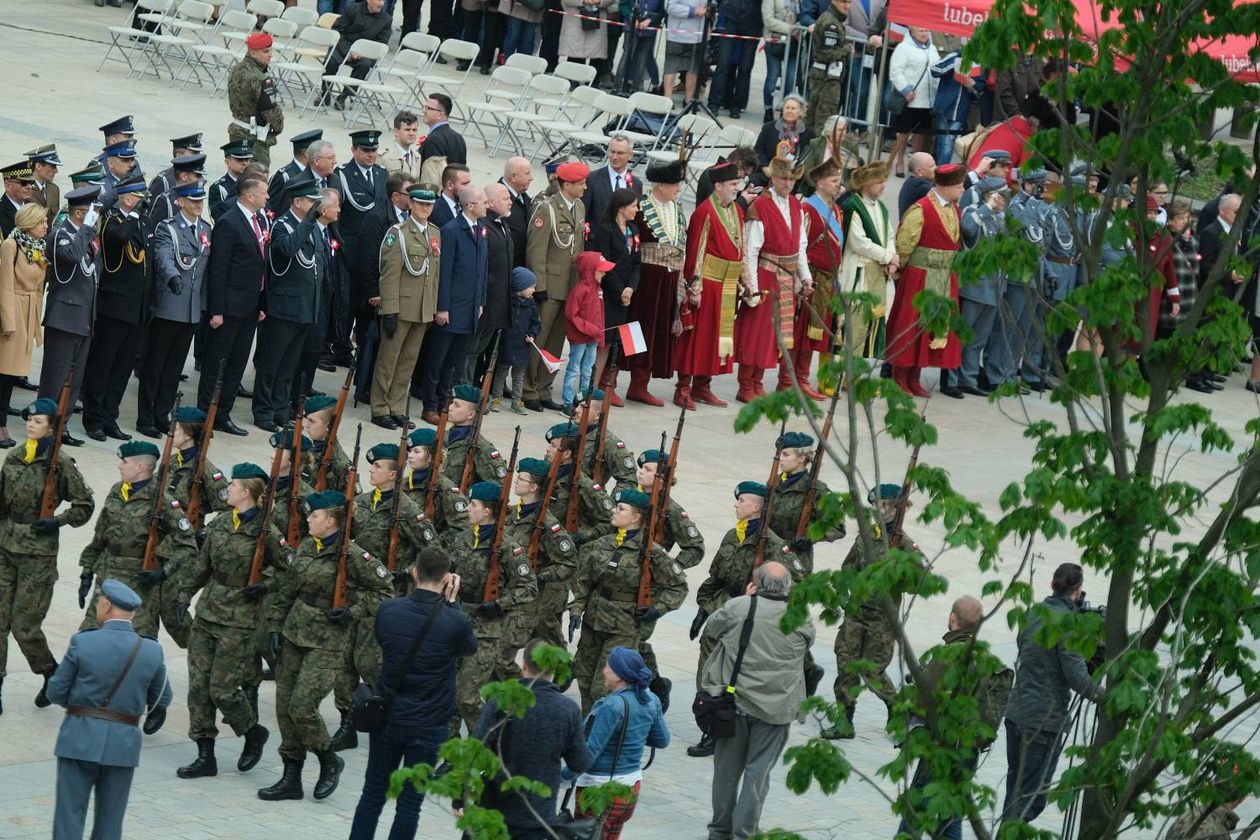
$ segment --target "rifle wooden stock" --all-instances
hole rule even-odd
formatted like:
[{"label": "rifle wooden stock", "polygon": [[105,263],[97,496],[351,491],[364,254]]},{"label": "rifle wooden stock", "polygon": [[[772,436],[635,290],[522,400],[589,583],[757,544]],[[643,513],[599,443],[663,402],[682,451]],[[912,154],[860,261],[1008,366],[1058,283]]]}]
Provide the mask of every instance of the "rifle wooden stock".
[{"label": "rifle wooden stock", "polygon": [[490,358],[490,362],[483,376],[478,411],[473,431],[469,438],[469,444],[461,477],[460,486],[461,493],[467,494],[474,475],[475,459],[481,435],[482,426],[488,406],[490,390],[497,359],[502,331],[500,331]]},{"label": "rifle wooden stock", "polygon": [[786,430],[786,416],[781,424],[780,433],[776,442],[775,453],[770,476],[767,482],[768,492],[760,519],[760,523],[755,550],[754,568],[759,567],[765,560],[765,546],[770,528],[773,494],[777,486],[780,473],[779,462],[782,450],[781,442]]},{"label": "rifle wooden stock", "polygon": [[160,473],[151,480],[156,483],[153,502],[150,513],[147,535],[142,564],[143,570],[153,570],[157,565],[155,553],[158,541],[158,526],[160,519],[162,505],[165,501],[165,493],[169,478],[173,438],[176,422],[174,418],[182,398],[182,393],[177,393],[163,451]]},{"label": "rifle wooden stock", "polygon": [[555,457],[549,465],[549,469],[543,493],[532,529],[528,552],[532,568],[536,571],[539,566],[538,558],[542,535],[545,530],[545,518],[554,494],[556,484],[558,480],[559,457]]},{"label": "rifle wooden stock", "polygon": [[[642,543],[640,561],[640,577],[636,601],[637,607],[641,609],[652,607],[654,602],[651,590],[651,570],[652,550],[656,535],[656,530],[663,478],[659,470],[649,491],[651,501],[647,517],[642,527]],[[659,451],[664,451],[666,443],[666,433],[662,432]]]},{"label": "rifle wooden stock", "polygon": [[[391,526],[389,543],[387,551],[386,564],[388,570],[392,571],[396,568],[401,519],[402,486],[405,469],[408,436],[408,423],[402,423],[401,439],[399,445],[399,454],[396,463],[396,475],[393,489]],[[405,410],[409,422],[410,403],[411,396],[408,392]]]},{"label": "rifle wooden stock", "polygon": [[837,387],[831,399],[830,405],[821,430],[811,469],[801,514],[796,527],[795,536],[800,537],[806,534],[817,497],[817,486],[821,470],[822,463],[825,452],[825,443],[831,432],[834,416],[842,390]]},{"label": "rifle wooden stock", "polygon": [[69,402],[77,365],[77,359],[81,340],[76,340],[71,356],[71,361],[58,398],[58,413],[53,430],[49,453],[50,459],[48,470],[46,474],[39,515],[40,518],[49,518],[55,515],[59,500],[57,487],[59,471],[59,456],[63,438],[73,407]]},{"label": "rifle wooden stock", "polygon": [[663,465],[658,464],[657,474],[663,481],[662,500],[658,514],[659,526],[659,532],[663,533],[669,510],[671,494],[677,462],[681,439],[687,416],[687,407],[680,408],[680,414],[667,462]]},{"label": "rifle wooden stock", "polygon": [[326,439],[325,450],[319,462],[314,491],[319,492],[327,489],[327,473],[332,461],[338,434],[356,366],[352,364],[343,383],[334,412],[332,423]]},{"label": "rifle wooden stock", "polygon": [[263,517],[261,529],[256,539],[248,580],[248,585],[254,585],[261,581],[262,573],[262,566],[265,555],[266,541],[274,509],[282,457],[284,450],[278,447],[274,451],[265,506],[262,512]]},{"label": "rifle wooden stock", "polygon": [[300,512],[301,478],[302,431],[306,412],[306,401],[304,397],[294,424],[292,445],[289,470],[290,484],[287,502],[287,532],[285,536],[287,544],[295,550],[301,541]]},{"label": "rifle wooden stock", "polygon": [[424,503],[424,509],[426,516],[430,521],[434,521],[435,509],[435,493],[438,486],[445,439],[449,408],[444,408],[441,413],[436,433],[435,443],[431,457],[429,485],[426,491]]},{"label": "rifle wooden stock", "polygon": [[576,446],[571,461],[573,468],[569,481],[569,487],[568,506],[566,510],[564,526],[570,533],[576,532],[579,526],[578,517],[579,510],[578,495],[582,470],[584,449],[589,425],[584,418],[589,416],[589,408],[592,403],[594,387],[588,390],[586,405],[587,409],[583,415],[584,422],[580,424]]},{"label": "rifle wooden stock", "polygon": [[[592,480],[597,484],[603,484],[606,477],[603,474],[608,422],[612,406],[611,399],[612,386],[605,390],[605,395],[602,404],[597,443],[592,470]],[[608,374],[607,381],[611,382],[616,378],[619,347],[615,345],[611,350],[607,366]],[[588,425],[587,420],[589,413],[583,417],[583,426]]]},{"label": "rifle wooden stock", "polygon": [[346,607],[348,603],[346,592],[348,555],[352,529],[354,489],[357,477],[357,465],[360,453],[362,426],[360,423],[357,428],[353,458],[350,463],[346,482],[344,517],[332,603],[332,609],[340,609]]},{"label": "rifle wooden stock", "polygon": [[489,559],[486,582],[483,593],[483,602],[499,600],[501,593],[501,561],[507,511],[510,500],[510,492],[518,456],[521,427],[517,425],[515,433],[509,464],[502,483],[497,514],[496,528]]},{"label": "rifle wooden stock", "polygon": [[203,520],[201,508],[202,482],[213,428],[217,418],[217,412],[220,399],[226,359],[220,365],[212,400],[208,408],[199,446],[198,454],[191,485],[186,515],[194,530],[200,530]]}]

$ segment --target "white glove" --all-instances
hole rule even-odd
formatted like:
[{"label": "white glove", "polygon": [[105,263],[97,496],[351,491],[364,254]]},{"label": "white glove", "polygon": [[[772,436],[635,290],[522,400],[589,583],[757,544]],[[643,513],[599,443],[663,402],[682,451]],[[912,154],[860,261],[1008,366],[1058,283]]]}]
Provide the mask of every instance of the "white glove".
[{"label": "white glove", "polygon": [[99,213],[96,205],[92,205],[89,209],[84,218],[83,226],[93,227],[99,219]]}]

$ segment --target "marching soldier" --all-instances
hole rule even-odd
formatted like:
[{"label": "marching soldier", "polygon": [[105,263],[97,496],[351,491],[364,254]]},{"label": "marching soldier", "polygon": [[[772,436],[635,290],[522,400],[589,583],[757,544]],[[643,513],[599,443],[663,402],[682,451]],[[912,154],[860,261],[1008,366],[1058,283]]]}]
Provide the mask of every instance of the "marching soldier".
[{"label": "marching soldier", "polygon": [[230,71],[227,86],[228,100],[232,118],[227,130],[230,140],[251,139],[254,143],[254,160],[270,169],[270,147],[275,145],[277,136],[283,131],[284,117],[275,78],[267,72],[272,58],[273,36],[264,32],[255,32],[246,39],[247,54]]},{"label": "marching soldier", "polygon": [[808,84],[810,95],[806,119],[811,132],[816,136],[823,136],[825,123],[828,117],[840,113],[847,81],[847,73],[854,51],[852,43],[847,40],[846,29],[851,0],[832,0],[815,22],[811,38],[811,62]]},{"label": "marching soldier", "polygon": [[459,713],[470,733],[475,732],[484,702],[479,689],[493,679],[511,679],[516,649],[512,645],[523,636],[522,628],[531,625],[536,614],[532,604],[538,596],[537,581],[522,547],[503,536],[498,568],[501,591],[499,599],[485,600],[486,583],[491,572],[490,561],[496,537],[496,520],[501,494],[501,486],[491,482],[477,482],[470,489],[469,528],[456,537],[451,547],[452,571],[460,576],[459,601],[473,622],[479,646],[476,652],[462,661],[456,676],[456,701]]},{"label": "marching soldier", "polygon": [[[475,424],[480,407],[481,390],[471,385],[457,385],[452,390],[452,397],[448,411],[448,426],[445,439],[446,447],[442,460],[442,468],[444,475],[457,484],[461,482]],[[506,464],[499,451],[483,433],[478,439],[476,451],[473,455],[473,481],[501,481],[506,475]]]},{"label": "marching soldier", "polygon": [[[789,544],[794,557],[784,559],[795,580],[813,572],[813,540],[806,534],[796,535],[810,486],[810,469],[815,454],[813,437],[803,432],[786,432],[775,444],[779,452],[778,465],[780,476],[770,496],[771,517],[769,524],[774,535]],[[809,518],[810,523],[817,519],[817,499],[830,492],[826,484],[819,480],[814,483],[815,493],[814,505]],[[820,541],[833,542],[845,536],[845,527],[829,528]]]},{"label": "marching soldier", "polygon": [[176,160],[190,156],[202,154],[204,150],[201,132],[188,136],[171,139],[172,149],[171,157],[173,165],[158,173],[149,185],[148,191],[152,199],[156,200],[160,196],[169,193],[178,184],[176,175],[178,168],[174,165]]},{"label": "marching soldier", "polygon": [[570,634],[583,627],[573,664],[573,676],[579,687],[584,715],[606,691],[600,671],[613,647],[624,646],[636,651],[639,647],[641,626],[654,623],[665,613],[678,608],[686,598],[687,586],[683,566],[669,557],[659,545],[652,547],[650,560],[652,606],[640,607],[637,599],[641,575],[643,529],[650,509],[649,495],[627,488],[620,492],[610,517],[612,531],[582,548],[573,581],[569,623]]},{"label": "marching soldier", "polygon": [[[293,443],[293,429],[287,429],[270,436],[270,443],[273,449],[280,448],[284,450],[281,454],[279,473],[276,489],[277,498],[273,506],[272,523],[282,535],[287,535],[289,528],[289,512],[288,501],[293,480],[298,481],[298,496],[303,499],[315,492],[308,479],[312,463],[312,441],[304,434],[301,438],[301,464],[294,470],[292,463]],[[306,529],[306,522],[304,518],[299,523],[299,531],[305,535]],[[290,551],[295,550],[297,546],[286,546]]]},{"label": "marching soldier", "polygon": [[577,531],[573,533],[574,540],[580,547],[613,530],[608,518],[613,509],[613,501],[600,484],[596,484],[584,473],[579,474],[576,489],[577,499],[572,498],[573,489],[574,454],[577,446],[578,428],[573,423],[566,422],[550,427],[546,433],[547,447],[546,459],[548,464],[559,457],[560,461],[552,504],[557,519],[564,523],[568,522],[570,505],[577,504]]},{"label": "marching soldier", "polygon": [[[435,477],[438,483],[434,493],[432,524],[443,544],[448,545],[453,538],[468,527],[468,498],[460,492],[458,484],[443,472]],[[423,511],[426,502],[430,483],[435,480],[432,474],[433,453],[436,445],[436,430],[429,428],[418,428],[409,435],[408,465],[411,469],[404,485],[405,491]]]},{"label": "marching soldier", "polygon": [[[276,595],[268,606],[269,647],[276,669],[276,711],[282,739],[279,752],[284,764],[281,780],[258,791],[258,798],[268,801],[303,798],[301,772],[307,751],[317,755],[321,771],[313,792],[315,800],[329,797],[337,787],[344,762],[331,748],[329,735],[318,708],[323,699],[333,688],[349,638],[349,629],[355,620],[374,615],[377,603],[391,595],[390,576],[383,564],[341,534],[348,508],[341,490],[328,490],[307,496],[309,535],[298,548],[289,568],[279,575]],[[335,606],[335,585],[345,542],[346,586],[349,606]]]},{"label": "marching soldier", "polygon": [[[309,451],[313,459],[310,480],[313,486],[318,480],[318,468],[324,457],[337,405],[337,400],[327,395],[316,393],[306,399],[306,412],[303,422],[303,431],[312,442],[312,447]],[[350,462],[339,440],[335,440],[326,475],[325,487],[345,487],[350,467]]]},{"label": "marching soldier", "polygon": [[[86,600],[94,577],[99,580],[113,578],[146,593],[146,600],[135,616],[135,626],[142,635],[156,637],[159,620],[179,647],[186,648],[189,627],[186,612],[179,612],[178,580],[182,567],[195,562],[198,549],[191,526],[179,502],[160,490],[153,482],[160,453],[155,445],[146,441],[128,441],[118,449],[120,481],[108,492],[97,521],[93,538],[80,557],[81,572],[79,594],[81,605]],[[155,509],[155,493],[163,493],[157,504],[157,538],[153,569],[144,570],[144,558],[151,517]],[[99,593],[94,593],[81,626],[84,630],[96,626],[96,599]]]},{"label": "marching soldier", "polygon": [[[703,560],[705,546],[703,538],[688,513],[671,494],[669,500],[669,508],[662,521],[662,527],[656,536],[657,543],[667,552],[678,546],[679,552],[673,558],[685,569],[693,568]],[[636,488],[639,492],[650,493],[661,465],[668,461],[668,453],[653,449],[640,453],[637,461]],[[677,485],[677,477],[675,473],[671,477],[671,485]]]},{"label": "marching soldier", "polygon": [[259,723],[256,704],[243,688],[258,659],[257,638],[259,601],[267,587],[249,582],[257,543],[262,539],[264,567],[279,571],[287,566],[287,556],[281,545],[281,537],[272,524],[265,522],[260,506],[266,493],[268,473],[253,463],[236,464],[224,500],[231,513],[217,517],[206,530],[206,540],[196,561],[182,577],[179,608],[186,616],[193,594],[202,589],[189,637],[188,672],[189,737],[197,746],[197,759],[176,771],[177,777],[185,779],[216,775],[215,742],[218,730],[215,724],[216,710],[237,735],[246,739],[236,768],[242,772],[252,769],[259,761],[270,731]]},{"label": "marching soldier", "polygon": [[59,167],[63,166],[54,144],[48,144],[27,152],[27,158],[31,166],[34,182],[31,191],[31,201],[45,208],[50,229],[61,206],[61,190],[54,181]]},{"label": "marching soldier", "polygon": [[[187,510],[191,497],[191,493],[207,416],[205,412],[194,406],[180,406],[173,416],[174,423],[172,447],[174,463],[170,465],[167,492]],[[204,464],[201,480],[200,499],[203,521],[206,513],[224,511],[230,507],[228,500],[228,481],[207,457]]]},{"label": "marching soldier", "polygon": [[65,501],[70,505],[52,517],[40,518],[57,420],[57,404],[49,399],[39,399],[22,411],[28,437],[25,443],[9,452],[0,468],[0,686],[4,681],[9,633],[15,638],[33,673],[44,676],[43,686],[34,701],[40,709],[49,705],[46,691],[49,679],[57,666],[42,630],[42,622],[47,615],[57,578],[58,530],[64,526],[79,527],[87,523],[94,509],[93,495],[71,456],[59,450],[53,509]]},{"label": "marching soldier", "polygon": [[268,207],[274,214],[278,214],[285,208],[285,187],[290,180],[311,172],[307,156],[308,147],[316,141],[322,139],[322,129],[314,129],[297,134],[290,138],[293,151],[293,159],[279,169],[272,175],[268,188]]},{"label": "marching soldier", "polygon": [[253,141],[246,138],[227,143],[220,147],[224,154],[225,174],[209,188],[209,195],[211,216],[217,222],[222,214],[234,206],[237,192],[237,182],[253,161]]},{"label": "marching soldier", "polygon": [[[602,478],[606,486],[611,478],[619,486],[633,484],[636,478],[635,455],[626,445],[610,428],[606,428],[603,453]],[[596,458],[599,448],[598,430],[603,411],[605,392],[599,388],[594,388],[590,402],[580,401],[575,412],[574,423],[587,423],[587,434],[584,444],[582,463],[583,474],[593,476]]]},{"label": "marching soldier", "polygon": [[515,544],[532,549],[535,532],[539,530],[537,556],[528,557],[536,573],[539,594],[534,604],[535,618],[529,628],[529,638],[540,638],[552,645],[565,648],[562,622],[569,592],[568,584],[576,569],[577,547],[550,509],[546,513],[538,530],[539,509],[542,505],[549,473],[548,461],[534,458],[522,458],[518,465],[514,489],[518,502],[506,519],[507,535]]}]

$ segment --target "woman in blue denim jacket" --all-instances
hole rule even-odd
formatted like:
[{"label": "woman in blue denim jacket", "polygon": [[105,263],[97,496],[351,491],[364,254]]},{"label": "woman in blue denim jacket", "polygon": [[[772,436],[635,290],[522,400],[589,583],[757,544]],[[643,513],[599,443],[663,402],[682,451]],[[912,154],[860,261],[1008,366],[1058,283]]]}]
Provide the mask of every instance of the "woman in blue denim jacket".
[{"label": "woman in blue denim jacket", "polygon": [[[632,788],[632,795],[617,798],[604,814],[604,840],[618,840],[623,827],[633,815],[641,788],[643,752],[646,746],[659,749],[669,746],[670,737],[658,698],[647,689],[653,675],[638,652],[624,647],[617,647],[610,652],[603,673],[607,694],[595,703],[586,720],[587,748],[590,755],[590,767],[575,779],[579,804],[582,790],[614,781]],[[618,749],[622,724],[628,714],[624,744]],[[575,816],[585,815],[579,806]]]}]

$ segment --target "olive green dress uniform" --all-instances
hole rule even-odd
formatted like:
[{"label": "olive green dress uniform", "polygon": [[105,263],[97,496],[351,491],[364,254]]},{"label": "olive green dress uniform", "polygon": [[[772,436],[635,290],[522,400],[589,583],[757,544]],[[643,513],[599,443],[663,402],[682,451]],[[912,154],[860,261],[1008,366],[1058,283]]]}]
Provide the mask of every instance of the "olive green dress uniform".
[{"label": "olive green dress uniform", "polygon": [[[534,618],[527,626],[527,636],[523,644],[536,637],[558,647],[566,647],[562,626],[562,616],[568,602],[569,582],[577,570],[577,547],[572,538],[549,509],[544,518],[536,565],[539,595],[534,604]],[[540,502],[527,505],[517,504],[511,508],[505,521],[508,539],[527,550],[531,544]]]},{"label": "olive green dress uniform", "polygon": [[524,549],[505,536],[500,555],[500,597],[497,602],[503,613],[498,618],[478,613],[483,603],[494,536],[494,526],[470,527],[456,538],[451,547],[452,571],[460,576],[459,600],[472,621],[480,647],[473,655],[462,660],[456,678],[456,702],[459,714],[471,733],[475,732],[484,702],[479,693],[482,686],[495,679],[509,679],[519,674],[515,664],[516,647],[510,645],[521,637],[521,627],[530,625],[535,615],[533,604],[538,595],[538,584]]},{"label": "olive green dress uniform", "polygon": [[[9,633],[14,636],[33,673],[45,674],[56,668],[56,663],[42,629],[42,623],[47,614],[58,577],[57,562],[59,531],[36,533],[31,526],[39,517],[50,458],[52,440],[50,436],[30,450],[24,445],[12,448],[0,469],[0,680],[5,676]],[[58,505],[67,501],[70,505],[55,516],[62,526],[80,527],[88,522],[94,510],[93,495],[71,457],[63,449],[59,453],[56,493]]]},{"label": "olive green dress uniform", "polygon": [[[309,536],[302,541],[288,569],[278,577],[277,592],[268,607],[268,631],[282,634],[282,648],[276,672],[276,710],[282,741],[278,752],[285,761],[303,763],[306,752],[323,753],[329,749],[330,736],[318,709],[322,700],[333,690],[350,634],[350,626],[342,626],[329,619],[337,573],[342,538],[340,532],[323,541]],[[347,593],[352,621],[374,615],[378,602],[392,595],[391,576],[383,564],[351,541],[347,557]]]},{"label": "olive green dress uniform", "polygon": [[372,380],[372,415],[400,415],[404,414],[406,393],[416,367],[425,333],[436,316],[441,263],[436,243],[440,243],[440,230],[428,221],[422,225],[413,218],[389,229],[379,246],[379,286],[381,302],[378,312],[382,316],[397,316],[397,325],[392,337],[382,330]]},{"label": "olive green dress uniform", "polygon": [[[447,548],[458,535],[469,528],[468,517],[469,500],[459,489],[458,484],[445,474],[440,474],[434,496],[434,507],[432,523],[437,532],[439,543]],[[404,485],[405,491],[421,510],[424,508],[432,470],[425,470],[419,474],[414,470],[409,473]]]},{"label": "olive green dress uniform", "polygon": [[[272,524],[278,530],[282,537],[287,538],[289,522],[289,503],[291,479],[288,475],[277,478],[276,493],[277,497],[272,510]],[[299,485],[298,489],[299,497],[298,506],[299,532],[304,539],[307,535],[308,527],[303,512],[302,500],[316,491],[304,476],[299,479]],[[291,553],[296,551],[296,546],[285,545]],[[265,505],[260,501],[260,507]]]},{"label": "olive green dress uniform", "polygon": [[[636,461],[635,453],[629,449],[623,440],[609,429],[606,429],[601,478],[603,484],[608,485],[610,476],[618,486],[634,486],[637,480]],[[599,445],[598,434],[599,423],[597,421],[588,428],[582,455],[582,469],[584,475],[593,475]]]},{"label": "olive green dress uniform", "polygon": [[[573,676],[579,687],[584,714],[605,692],[600,671],[613,647],[624,646],[635,650],[639,648],[642,622],[638,614],[637,600],[641,569],[640,561],[642,554],[641,531],[607,534],[580,549],[577,573],[573,577],[571,611],[582,616],[582,630],[573,664]],[[684,568],[658,545],[653,549],[650,563],[652,596],[655,609],[662,614],[678,608],[686,600],[687,588]]]},{"label": "olive green dress uniform", "polygon": [[[107,495],[97,520],[94,537],[79,557],[82,574],[93,574],[99,582],[113,577],[142,594],[143,602],[132,621],[137,633],[156,638],[159,620],[179,647],[186,648],[190,625],[179,620],[175,607],[180,603],[178,579],[186,566],[196,562],[198,549],[194,534],[180,502],[164,493],[159,508],[158,541],[154,556],[166,579],[147,588],[139,582],[156,488],[156,477],[137,487],[121,482],[115,483]],[[99,594],[97,590],[92,596],[80,629],[96,628],[96,604]]]},{"label": "olive green dress uniform", "polygon": [[[777,536],[789,542],[793,541],[806,500],[806,495],[809,488],[809,469],[789,475],[783,473],[771,492],[770,519],[771,530]],[[813,572],[813,542],[809,547],[804,549],[798,546],[795,555],[804,566],[806,574]],[[847,533],[842,526],[828,529],[819,542],[833,542],[844,537]],[[830,492],[826,484],[820,480],[816,484],[815,500]],[[817,508],[816,503],[809,521],[817,520]]]},{"label": "olive green dress uniform", "polygon": [[[811,38],[811,59],[808,88],[810,93],[806,117],[808,126],[815,136],[823,136],[824,125],[828,117],[839,114],[847,81],[848,68],[854,52],[852,44],[846,38],[846,15],[841,13],[832,2],[817,18]],[[854,115],[864,119],[864,115]]]},{"label": "olive green dress uniform", "polygon": [[[535,343],[559,359],[566,338],[564,313],[565,301],[578,278],[574,260],[584,249],[586,233],[585,207],[580,198],[570,207],[562,195],[558,192],[534,202],[527,230],[526,251],[526,265],[537,277],[536,291],[544,293],[548,298],[537,305],[541,329]],[[548,371],[539,354],[531,354],[522,396],[524,400],[550,400],[555,373]]]},{"label": "olive green dress uniform", "polygon": [[[585,473],[578,476],[577,497],[578,510],[577,517],[578,529],[572,536],[580,547],[616,530],[608,521],[614,505],[612,499],[602,486],[593,482]],[[553,500],[549,508],[561,523],[567,522],[572,486],[572,466],[565,464],[559,467]]]},{"label": "olive green dress uniform", "polygon": [[[284,117],[276,81],[268,72],[268,68],[247,55],[231,68],[227,84],[228,103],[233,119],[227,130],[229,139],[233,141],[248,139],[253,141],[253,157],[255,162],[270,169],[270,148],[276,144],[276,137],[283,131]],[[268,130],[265,139],[260,139],[250,131],[251,119],[254,125],[266,126]]]},{"label": "olive green dress uniform", "polygon": [[[197,560],[180,579],[180,600],[187,603],[198,590],[203,590],[197,604],[188,647],[188,705],[190,717],[189,736],[192,740],[217,737],[216,708],[238,737],[243,735],[259,721],[243,687],[258,664],[257,632],[261,607],[260,601],[247,597],[243,590],[248,584],[256,543],[263,530],[263,509],[257,507],[233,520],[235,511],[230,511],[214,518],[206,528],[206,538]],[[280,533],[270,524],[264,539],[263,568],[277,571],[285,569],[289,556],[282,546]]]},{"label": "olive green dress uniform", "polygon": [[[443,475],[457,485],[462,481],[465,463],[470,445],[471,426],[453,428],[448,431],[447,445],[443,455],[441,467]],[[483,434],[477,442],[477,448],[473,458],[473,471],[472,484],[480,481],[501,482],[506,474],[507,465],[499,450]],[[466,428],[470,431],[462,437],[452,440],[449,433]]]}]

